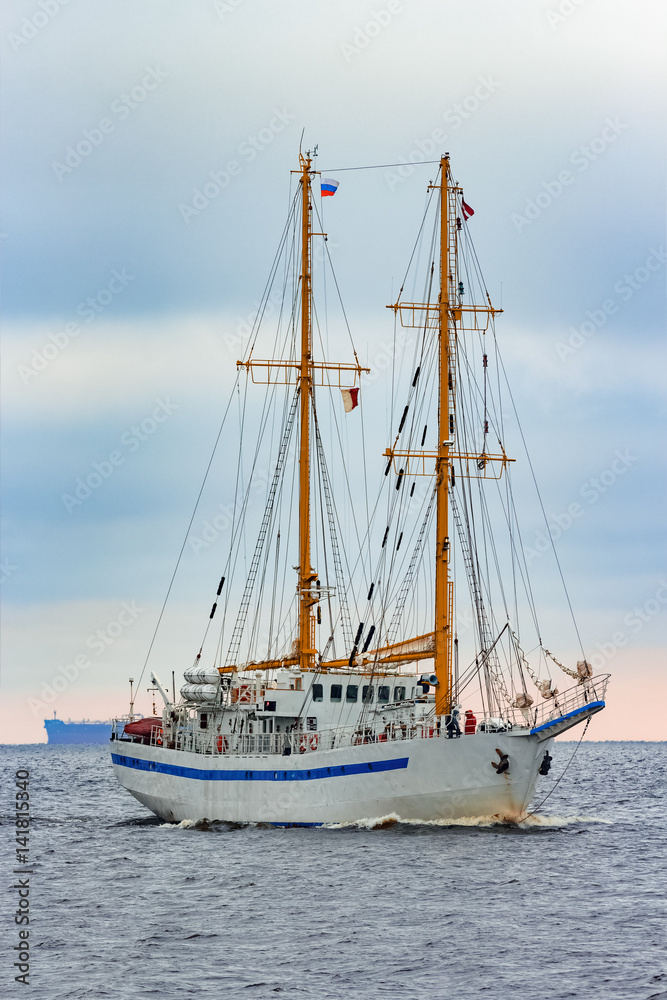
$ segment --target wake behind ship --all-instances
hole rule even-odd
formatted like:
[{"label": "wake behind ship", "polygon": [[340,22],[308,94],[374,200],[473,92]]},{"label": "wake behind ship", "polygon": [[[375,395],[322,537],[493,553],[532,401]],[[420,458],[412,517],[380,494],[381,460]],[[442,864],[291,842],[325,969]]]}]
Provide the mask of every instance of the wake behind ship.
[{"label": "wake behind ship", "polygon": [[[232,397],[239,422],[238,452],[231,455],[231,427],[224,430],[225,462],[218,484],[233,490],[234,523],[220,581],[178,699],[151,676],[165,703],[161,717],[116,722],[110,747],[119,783],[161,818],[317,825],[384,816],[428,820],[491,815],[515,820],[525,814],[540,775],[548,774],[553,738],[603,709],[607,676],[595,677],[583,651],[575,666],[567,666],[545,647],[536,591],[522,545],[508,453],[509,393],[495,332],[496,310],[485,286],[469,230],[472,211],[452,177],[448,154],[441,158],[397,300],[391,304],[396,352],[386,391],[392,409],[385,455],[367,454],[363,422],[385,419],[362,402],[363,379],[370,369],[360,364],[343,301],[334,317],[332,301],[340,286],[328,256],[322,203],[314,191],[314,153],[301,155],[288,216],[244,359],[239,360]],[[268,468],[262,515],[253,518],[254,474]],[[337,195],[338,181],[322,177],[320,198]],[[555,643],[570,629],[578,640],[578,628],[562,616]],[[556,669],[569,678],[562,691],[551,674]],[[347,356],[330,361],[332,343]]]}]

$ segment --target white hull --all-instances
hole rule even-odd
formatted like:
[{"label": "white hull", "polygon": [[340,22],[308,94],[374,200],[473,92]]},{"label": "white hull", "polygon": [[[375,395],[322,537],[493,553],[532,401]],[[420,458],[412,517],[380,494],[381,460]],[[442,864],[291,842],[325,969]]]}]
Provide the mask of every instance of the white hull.
[{"label": "white hull", "polygon": [[[552,741],[532,734],[477,734],[457,739],[412,739],[325,750],[286,757],[275,755],[208,755],[120,741],[112,742],[113,765],[120,784],[159,817],[168,821],[200,821],[259,822],[283,825],[321,825],[394,815],[405,820],[435,820],[492,815],[511,820],[524,815],[534,791],[541,762]],[[509,757],[509,771],[498,775],[491,762],[498,762],[497,748]]]}]

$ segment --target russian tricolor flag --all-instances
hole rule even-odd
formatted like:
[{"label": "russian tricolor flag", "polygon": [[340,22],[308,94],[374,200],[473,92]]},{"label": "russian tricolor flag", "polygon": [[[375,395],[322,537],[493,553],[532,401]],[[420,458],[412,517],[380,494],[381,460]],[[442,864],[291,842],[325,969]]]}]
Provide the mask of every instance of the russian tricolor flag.
[{"label": "russian tricolor flag", "polygon": [[339,185],[339,182],[333,179],[322,178],[321,185],[321,195],[322,197],[334,195]]}]

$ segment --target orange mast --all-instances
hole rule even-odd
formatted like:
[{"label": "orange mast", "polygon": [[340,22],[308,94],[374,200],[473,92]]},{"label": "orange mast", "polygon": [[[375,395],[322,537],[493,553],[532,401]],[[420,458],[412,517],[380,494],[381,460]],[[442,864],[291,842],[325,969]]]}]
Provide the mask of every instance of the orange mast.
[{"label": "orange mast", "polygon": [[308,152],[305,157],[300,154],[302,207],[301,310],[301,355],[299,375],[300,407],[299,505],[299,558],[298,577],[299,609],[299,663],[302,670],[312,669],[317,651],[315,647],[315,618],[311,610],[317,599],[312,593],[312,585],[316,575],[311,565],[310,514],[310,413],[312,385],[312,354],[311,315],[312,309],[311,264],[312,211],[311,198],[311,159]]},{"label": "orange mast", "polygon": [[453,443],[450,427],[450,387],[453,383],[452,359],[450,355],[451,289],[454,278],[450,273],[449,218],[449,159],[444,155],[441,159],[440,194],[440,284],[438,325],[439,347],[439,397],[438,438],[435,468],[437,493],[436,498],[435,628],[435,671],[438,681],[436,692],[436,715],[443,715],[451,710],[452,678],[452,583],[450,579],[449,500],[450,450]]},{"label": "orange mast", "polygon": [[454,584],[451,578],[450,507],[449,493],[454,459],[461,462],[460,475],[464,478],[498,479],[509,460],[501,447],[501,454],[459,452],[455,450],[455,400],[456,370],[455,361],[457,338],[466,328],[473,330],[486,329],[488,318],[502,311],[487,305],[463,305],[459,288],[457,240],[460,223],[457,219],[457,197],[462,188],[452,183],[448,154],[440,158],[440,182],[429,187],[440,190],[440,290],[437,304],[399,301],[389,307],[399,315],[403,326],[437,330],[439,355],[438,372],[438,440],[435,452],[387,448],[384,454],[407,475],[436,475],[436,513],[434,663],[437,680],[435,708],[437,716],[449,713],[452,707],[452,663],[454,620]]}]

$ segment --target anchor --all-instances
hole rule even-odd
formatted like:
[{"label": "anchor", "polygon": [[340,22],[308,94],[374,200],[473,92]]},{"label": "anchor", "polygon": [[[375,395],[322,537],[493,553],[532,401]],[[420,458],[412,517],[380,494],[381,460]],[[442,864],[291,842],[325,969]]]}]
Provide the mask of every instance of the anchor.
[{"label": "anchor", "polygon": [[496,748],[496,752],[500,758],[499,762],[492,761],[491,766],[495,769],[497,774],[501,774],[509,771],[509,757],[498,748]]}]

